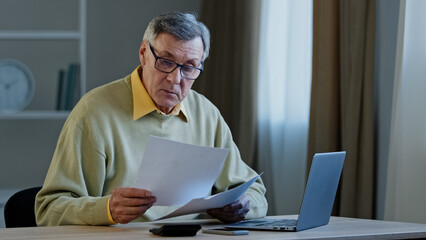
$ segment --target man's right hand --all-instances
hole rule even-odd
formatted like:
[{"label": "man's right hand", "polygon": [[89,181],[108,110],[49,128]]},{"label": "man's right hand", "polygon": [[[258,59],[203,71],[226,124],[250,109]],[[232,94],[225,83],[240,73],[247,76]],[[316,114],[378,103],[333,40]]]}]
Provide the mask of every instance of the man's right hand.
[{"label": "man's right hand", "polygon": [[114,189],[112,193],[109,204],[110,212],[113,219],[116,223],[120,223],[124,224],[129,222],[137,218],[143,214],[156,202],[156,198],[153,196],[151,192],[146,190],[135,188],[123,188],[119,187]]}]

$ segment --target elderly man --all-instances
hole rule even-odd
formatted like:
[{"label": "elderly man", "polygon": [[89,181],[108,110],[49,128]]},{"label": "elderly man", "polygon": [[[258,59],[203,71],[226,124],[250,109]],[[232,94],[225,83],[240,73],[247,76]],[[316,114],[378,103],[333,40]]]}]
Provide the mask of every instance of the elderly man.
[{"label": "elderly man", "polygon": [[[228,127],[216,107],[203,96],[190,89],[203,70],[204,60],[208,57],[210,36],[208,29],[191,14],[185,13],[171,13],[156,17],[148,25],[139,52],[140,65],[128,76],[92,90],[83,97],[70,114],[61,132],[53,158],[42,189],[36,197],[35,211],[38,225],[62,225],[71,224],[104,225],[134,221],[150,221],[174,211],[178,206],[155,206],[156,198],[148,190],[131,188],[135,182],[149,136],[153,135],[190,144],[231,149],[222,171],[211,190],[212,194],[225,191],[250,179],[258,174],[243,162]],[[257,180],[239,200],[222,208],[208,210],[207,214],[224,222],[235,222],[247,218],[264,217],[267,210],[267,203],[264,196],[265,190],[262,180]],[[187,215],[179,218],[192,219],[199,215]]]}]

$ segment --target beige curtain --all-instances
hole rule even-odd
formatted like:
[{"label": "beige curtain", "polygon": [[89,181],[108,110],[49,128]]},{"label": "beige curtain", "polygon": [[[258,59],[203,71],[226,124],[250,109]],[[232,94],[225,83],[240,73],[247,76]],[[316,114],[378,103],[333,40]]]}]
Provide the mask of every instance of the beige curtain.
[{"label": "beige curtain", "polygon": [[342,216],[368,218],[374,218],[374,203],[375,167],[373,114],[374,98],[374,54],[375,32],[375,1],[365,0],[314,0],[313,69],[309,138],[308,155],[308,166],[310,166],[311,157],[316,152],[334,151],[345,150],[347,154],[340,185],[333,214]]},{"label": "beige curtain", "polygon": [[240,150],[243,160],[253,167],[255,153],[255,149],[257,94],[257,64],[259,35],[260,13],[260,0],[228,0],[224,1],[210,0],[204,0],[200,18],[210,30],[211,34],[211,49],[209,58],[205,61],[205,71],[201,76],[194,84],[193,89],[203,94],[217,106],[231,129],[234,139]]}]

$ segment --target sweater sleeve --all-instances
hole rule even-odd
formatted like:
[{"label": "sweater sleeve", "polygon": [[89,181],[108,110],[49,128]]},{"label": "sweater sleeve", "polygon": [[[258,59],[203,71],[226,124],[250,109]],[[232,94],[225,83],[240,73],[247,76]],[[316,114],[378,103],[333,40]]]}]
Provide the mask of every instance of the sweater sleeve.
[{"label": "sweater sleeve", "polygon": [[43,186],[41,190],[36,197],[35,210],[37,225],[68,225],[72,224],[85,225],[109,225],[110,222],[107,215],[106,206],[109,196],[103,196],[103,191],[106,167],[105,157],[97,151],[91,136],[69,118],[65,124],[59,138],[57,146]]},{"label": "sweater sleeve", "polygon": [[[242,160],[238,149],[232,138],[231,132],[224,120],[221,117],[219,123],[217,130],[216,145],[221,147],[230,149],[229,155],[228,155],[221,173],[214,186],[212,194],[225,191],[241,184],[251,179],[258,174],[252,169]],[[260,177],[247,191],[245,194],[250,198],[250,210],[246,216],[246,218],[258,218],[266,216],[268,205],[265,195],[266,189]]]}]

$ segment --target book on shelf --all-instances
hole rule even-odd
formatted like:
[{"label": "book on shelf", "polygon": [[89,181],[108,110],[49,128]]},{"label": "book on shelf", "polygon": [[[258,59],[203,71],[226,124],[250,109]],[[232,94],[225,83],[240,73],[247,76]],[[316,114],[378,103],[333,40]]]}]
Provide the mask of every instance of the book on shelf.
[{"label": "book on shelf", "polygon": [[65,71],[66,70],[60,69],[58,73],[58,82],[57,93],[56,110],[61,110],[65,109],[65,102],[66,94],[62,94],[66,92],[66,84]]},{"label": "book on shelf", "polygon": [[80,65],[77,63],[70,63],[67,71],[63,70],[64,69],[59,70],[58,77],[58,88],[56,110],[71,110],[75,105],[81,97],[80,86]]}]

